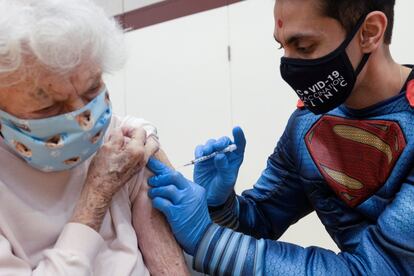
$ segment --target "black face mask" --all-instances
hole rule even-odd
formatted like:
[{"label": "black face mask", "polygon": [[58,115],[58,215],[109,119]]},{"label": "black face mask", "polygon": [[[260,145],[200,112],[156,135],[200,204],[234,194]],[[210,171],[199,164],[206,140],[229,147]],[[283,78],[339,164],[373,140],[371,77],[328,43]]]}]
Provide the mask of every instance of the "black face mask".
[{"label": "black face mask", "polygon": [[326,56],[312,60],[288,58],[282,57],[280,69],[282,77],[295,91],[306,107],[315,114],[320,114],[325,113],[335,108],[344,103],[353,90],[357,77],[367,62],[370,55],[365,53],[355,72],[346,52],[346,49],[362,25],[365,20],[366,16],[363,16],[358,22],[353,32],[351,32],[342,44],[334,51]]}]

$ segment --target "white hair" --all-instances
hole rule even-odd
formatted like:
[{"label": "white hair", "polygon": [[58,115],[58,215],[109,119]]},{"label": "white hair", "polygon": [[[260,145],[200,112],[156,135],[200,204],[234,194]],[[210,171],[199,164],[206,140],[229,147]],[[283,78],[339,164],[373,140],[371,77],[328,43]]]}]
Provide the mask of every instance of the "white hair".
[{"label": "white hair", "polygon": [[125,49],[123,33],[117,22],[105,14],[102,8],[98,6],[90,0],[0,0],[0,73],[12,73],[24,65],[25,56],[34,57],[36,61],[56,72],[68,72],[84,62],[93,62],[100,66],[103,72],[108,72],[122,68],[125,61]]}]

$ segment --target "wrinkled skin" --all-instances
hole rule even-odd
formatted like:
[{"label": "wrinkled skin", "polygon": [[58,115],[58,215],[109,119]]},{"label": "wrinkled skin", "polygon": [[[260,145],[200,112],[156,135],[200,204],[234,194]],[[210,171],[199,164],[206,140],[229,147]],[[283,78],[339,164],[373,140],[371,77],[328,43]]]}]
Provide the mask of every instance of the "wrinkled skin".
[{"label": "wrinkled skin", "polygon": [[[190,274],[186,266],[182,251],[178,245],[166,220],[163,214],[154,208],[148,194],[149,187],[146,180],[141,187],[138,195],[133,206],[133,210],[134,216],[133,221],[137,234],[139,246],[144,255],[145,262],[152,275],[185,276]],[[163,150],[159,150],[154,156],[159,160],[172,167],[172,166]],[[153,174],[147,170],[145,172],[145,178],[147,179]]]},{"label": "wrinkled skin", "polygon": [[151,138],[146,141],[146,132],[143,128],[135,129],[128,129],[124,128],[115,130],[110,136],[108,141],[101,148],[93,159],[89,167],[88,178],[100,180],[100,189],[105,192],[111,195],[115,193],[138,172],[145,167],[149,157],[158,151],[159,146],[156,140]]},{"label": "wrinkled skin", "polygon": [[146,132],[143,128],[135,129],[131,128],[115,129],[110,135],[109,139],[100,149],[94,157],[90,164],[87,179],[77,206],[71,221],[74,222],[84,223],[97,231],[99,231],[103,218],[112,198],[133,176],[144,168],[147,162],[148,158],[158,151],[159,146],[156,140],[151,138],[147,141],[146,136]]}]

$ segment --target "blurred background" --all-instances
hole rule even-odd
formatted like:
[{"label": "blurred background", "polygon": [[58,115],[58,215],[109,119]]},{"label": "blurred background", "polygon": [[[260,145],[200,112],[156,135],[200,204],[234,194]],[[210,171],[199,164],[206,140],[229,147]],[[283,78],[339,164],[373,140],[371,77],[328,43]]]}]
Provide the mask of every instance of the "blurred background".
[{"label": "blurred background", "polygon": [[[231,135],[232,126],[239,125],[244,129],[248,141],[245,158],[236,187],[238,193],[253,186],[266,164],[267,157],[271,154],[284,128],[291,113],[295,110],[297,99],[295,94],[280,77],[279,61],[284,51],[279,50],[273,38],[273,12],[274,0],[201,0],[94,0],[103,6],[109,16],[116,16],[126,27],[125,37],[129,50],[128,62],[124,70],[104,77],[110,90],[115,112],[119,115],[131,115],[144,118],[157,126],[163,147],[174,165],[178,167],[192,159],[194,148],[212,138]],[[409,0],[398,0],[396,8],[396,18],[392,50],[396,60],[405,64],[414,63],[414,40],[412,14],[414,2]],[[314,212],[289,229],[281,240],[304,246],[319,246],[339,252]],[[192,168],[180,169],[187,177],[192,178]]]}]

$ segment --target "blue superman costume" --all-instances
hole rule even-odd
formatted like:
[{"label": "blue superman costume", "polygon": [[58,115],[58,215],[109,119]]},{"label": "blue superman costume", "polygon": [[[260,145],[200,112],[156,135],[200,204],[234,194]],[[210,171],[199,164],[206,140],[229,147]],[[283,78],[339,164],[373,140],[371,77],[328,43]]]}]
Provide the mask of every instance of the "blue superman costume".
[{"label": "blue superman costume", "polygon": [[[414,275],[414,71],[410,76],[400,94],[379,104],[363,110],[350,110],[343,105],[324,115],[317,116],[302,108],[294,112],[274,152],[269,158],[266,168],[252,190],[245,191],[241,196],[231,195],[224,205],[208,209],[214,223],[209,222],[208,216],[200,212],[207,224],[195,248],[184,248],[194,256],[194,266],[196,270],[213,275]],[[303,248],[292,244],[276,241],[288,227],[312,211],[316,212],[330,235],[341,250],[339,254],[317,247]],[[195,189],[195,185],[182,185],[183,189]],[[179,240],[181,233],[175,233]]]}]

